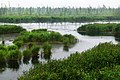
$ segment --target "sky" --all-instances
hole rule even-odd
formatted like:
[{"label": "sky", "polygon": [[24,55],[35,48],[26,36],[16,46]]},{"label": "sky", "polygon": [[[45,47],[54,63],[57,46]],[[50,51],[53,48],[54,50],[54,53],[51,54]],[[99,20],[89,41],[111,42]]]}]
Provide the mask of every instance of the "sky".
[{"label": "sky", "polygon": [[104,5],[107,7],[114,7],[115,8],[120,7],[120,0],[0,0],[0,7],[3,6],[9,6],[9,2],[10,4],[10,6],[13,7],[19,7],[17,6],[24,7],[44,7],[42,6],[48,7],[46,6],[51,7],[84,7],[85,8],[90,6],[95,7],[102,7]]}]

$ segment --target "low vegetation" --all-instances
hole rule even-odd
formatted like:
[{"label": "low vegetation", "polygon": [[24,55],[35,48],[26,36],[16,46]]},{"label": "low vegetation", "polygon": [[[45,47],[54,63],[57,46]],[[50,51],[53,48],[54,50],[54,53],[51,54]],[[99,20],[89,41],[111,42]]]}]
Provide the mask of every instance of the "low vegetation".
[{"label": "low vegetation", "polygon": [[[67,39],[67,43],[72,44],[74,44],[77,40],[74,36],[70,35],[62,35],[58,32],[50,31],[45,30],[47,29],[42,30],[41,29],[37,30],[33,30],[32,32],[29,32],[25,31],[27,32],[22,32],[14,41],[14,43],[18,45],[19,46],[23,44],[32,43],[30,42],[35,43],[42,43],[46,42],[53,43],[64,43]],[[20,43],[22,44],[17,44]]]},{"label": "low vegetation", "polygon": [[15,33],[19,33],[23,31],[24,31],[26,30],[22,28],[22,27],[14,25],[0,25],[0,34],[8,34]]},{"label": "low vegetation", "polygon": [[48,16],[41,16],[29,15],[25,16],[27,15],[17,16],[19,15],[13,16],[1,16],[0,18],[0,22],[2,22],[9,23],[7,22],[12,23],[40,23],[38,22],[45,23],[52,23],[57,22],[55,23],[59,22],[57,23],[62,22],[90,22],[94,21],[107,20],[119,20],[120,18],[119,16],[113,16],[115,15],[106,16],[108,15],[104,16],[103,15],[101,16],[97,16],[95,15],[89,16],[90,14],[82,16],[73,16],[75,15],[70,16],[66,15],[67,16],[62,15],[64,16],[57,15],[59,16],[56,16],[52,15],[54,16],[48,15],[50,16],[46,15]]},{"label": "low vegetation", "polygon": [[5,61],[18,61],[21,57],[22,54],[21,53],[16,45],[9,46],[1,45],[0,45],[0,50],[1,54],[0,52],[1,57],[0,55],[1,59],[0,57],[1,61],[0,62]]},{"label": "low vegetation", "polygon": [[116,79],[120,79],[120,75],[119,70],[120,72],[119,66],[120,68],[120,61],[119,63],[120,57],[120,44],[115,44],[117,45],[110,43],[103,43],[101,44],[100,44],[91,49],[81,53],[72,54],[71,56],[66,59],[60,60],[53,60],[46,62],[48,63],[43,64],[39,64],[37,65],[32,69],[19,78],[19,80],[38,80],[36,79],[42,80],[46,80],[50,79],[55,80],[94,80],[92,79],[99,80],[107,80]]},{"label": "low vegetation", "polygon": [[120,30],[120,24],[112,23],[103,24],[95,23],[96,24],[91,24],[83,25],[77,29],[78,32],[82,34],[83,33],[89,35],[114,35],[119,36],[120,34],[119,35],[120,31],[119,28]]}]

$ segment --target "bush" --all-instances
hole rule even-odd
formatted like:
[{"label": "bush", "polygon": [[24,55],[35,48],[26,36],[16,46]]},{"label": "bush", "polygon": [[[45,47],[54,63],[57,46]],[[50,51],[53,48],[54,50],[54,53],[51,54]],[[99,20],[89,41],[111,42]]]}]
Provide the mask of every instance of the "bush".
[{"label": "bush", "polygon": [[32,30],[32,32],[36,32],[47,31],[47,29],[36,29]]},{"label": "bush", "polygon": [[14,60],[16,61],[20,59],[21,57],[21,52],[17,50],[10,50],[8,54],[7,55],[7,60],[10,61],[8,60],[13,61],[11,60],[15,61]]},{"label": "bush", "polygon": [[23,41],[16,41],[14,44],[19,48],[21,48],[23,45]]},{"label": "bush", "polygon": [[14,25],[0,25],[0,34],[6,34],[15,33],[19,33],[23,31],[24,31],[26,30],[22,28],[22,27]]},{"label": "bush", "polygon": [[46,31],[41,31],[37,30],[39,31],[28,32],[24,32],[20,33],[20,35],[14,40],[14,44],[15,42],[17,46],[17,42],[20,42],[18,41],[25,43],[23,44],[28,43],[42,43],[46,42],[53,43],[63,43],[66,38],[70,39],[69,40],[69,43],[72,44],[76,42],[77,41],[75,37],[74,36],[70,34],[71,35],[66,35],[62,36],[60,33],[51,31],[52,32]]},{"label": "bush", "polygon": [[6,51],[7,49],[7,47],[3,45],[0,45],[0,50],[2,50]]},{"label": "bush", "polygon": [[119,29],[120,25],[119,27],[120,24],[110,23],[104,24],[94,23],[96,24],[91,24],[83,25],[77,29],[78,32],[82,34],[93,35],[91,36],[96,35],[115,35],[115,33],[119,31]]},{"label": "bush", "polygon": [[120,44],[114,45],[116,44],[108,43],[102,43],[104,44],[100,44],[89,50],[81,53],[82,54],[76,53],[77,54],[72,54],[68,59],[58,60],[54,60],[48,61],[48,62],[44,64],[40,64],[36,66],[28,72],[26,73],[21,77],[20,76],[20,80],[28,80],[26,79],[33,80],[39,79],[42,80],[53,79],[64,80],[94,80],[92,79],[99,80],[104,80],[119,79],[120,75],[119,73],[120,59]]},{"label": "bush", "polygon": [[51,53],[52,46],[47,42],[45,42],[42,46],[42,47],[44,54],[48,54]]},{"label": "bush", "polygon": [[31,51],[28,49],[27,49],[23,51],[23,54],[24,58],[30,58],[31,56]]},{"label": "bush", "polygon": [[15,45],[11,45],[13,46],[8,46],[8,50],[10,51],[11,50],[18,50],[18,47]]},{"label": "bush", "polygon": [[69,34],[65,34],[64,36],[63,34],[63,42],[67,41],[69,44],[74,44],[78,41],[77,40],[73,35]]},{"label": "bush", "polygon": [[116,65],[118,66],[115,66],[111,68],[106,67],[100,70],[99,73],[98,78],[101,80],[119,80],[120,78],[120,65]]},{"label": "bush", "polygon": [[31,47],[31,52],[33,57],[36,56],[38,56],[38,53],[40,49],[40,47],[36,45],[35,45]]},{"label": "bush", "polygon": [[6,51],[0,50],[0,62],[1,64],[6,62],[6,54],[8,53],[4,52]]}]

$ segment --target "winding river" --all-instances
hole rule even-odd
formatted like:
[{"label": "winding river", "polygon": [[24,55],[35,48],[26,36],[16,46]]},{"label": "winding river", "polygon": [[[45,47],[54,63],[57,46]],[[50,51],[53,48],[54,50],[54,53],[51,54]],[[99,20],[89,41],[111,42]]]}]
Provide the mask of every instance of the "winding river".
[{"label": "winding river", "polygon": [[[53,53],[51,57],[51,59],[61,59],[66,58],[72,54],[76,52],[81,52],[91,48],[99,44],[100,43],[108,42],[112,42],[117,45],[118,41],[116,41],[114,36],[92,36],[82,35],[78,33],[76,32],[78,31],[76,31],[79,26],[91,23],[91,24],[94,23],[119,23],[119,21],[112,21],[110,22],[97,22],[81,23],[26,23],[16,24],[14,25],[19,25],[28,30],[29,31],[34,30],[32,29],[46,28],[50,31],[54,31],[59,32],[62,34],[71,34],[75,36],[78,40],[79,41],[75,44],[71,46],[70,45],[69,51],[64,51],[63,49],[63,45],[60,45],[54,44],[52,49],[52,53]],[[9,67],[7,67],[0,69],[0,80],[17,80],[17,76],[18,77],[24,73],[24,72],[29,70],[30,68],[34,66],[34,65],[31,61],[31,59],[28,64],[24,64],[22,61],[17,65],[13,64],[13,66]],[[12,42],[17,35],[18,34],[11,34],[13,35],[8,34],[3,36],[5,36],[5,41],[6,39],[5,44],[8,45],[12,45]],[[45,60],[46,59],[38,58],[39,62],[44,62]],[[5,24],[12,24],[10,23],[0,23],[0,25]],[[2,36],[2,35],[0,35],[0,41]],[[1,40],[0,42],[1,44]]]}]

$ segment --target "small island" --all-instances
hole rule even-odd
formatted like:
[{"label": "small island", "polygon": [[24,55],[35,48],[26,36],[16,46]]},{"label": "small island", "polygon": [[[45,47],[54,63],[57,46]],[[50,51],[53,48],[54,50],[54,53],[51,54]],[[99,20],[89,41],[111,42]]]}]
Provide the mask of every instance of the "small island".
[{"label": "small island", "polygon": [[104,35],[111,36],[111,35],[114,36],[119,37],[120,35],[120,24],[114,23],[110,23],[104,24],[94,23],[96,24],[91,24],[83,25],[77,29],[77,33],[78,32],[81,34],[95,36],[102,36],[100,35],[106,36]]}]

